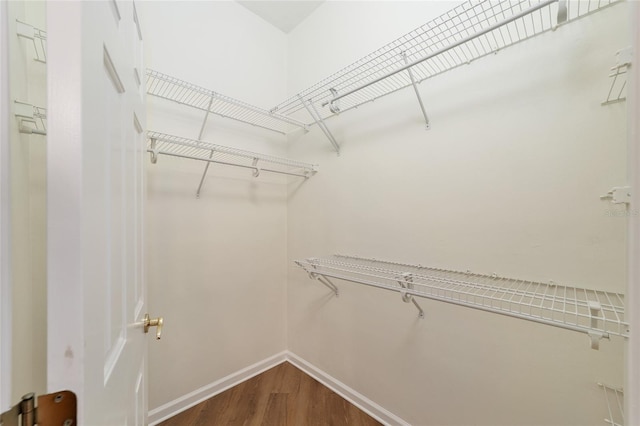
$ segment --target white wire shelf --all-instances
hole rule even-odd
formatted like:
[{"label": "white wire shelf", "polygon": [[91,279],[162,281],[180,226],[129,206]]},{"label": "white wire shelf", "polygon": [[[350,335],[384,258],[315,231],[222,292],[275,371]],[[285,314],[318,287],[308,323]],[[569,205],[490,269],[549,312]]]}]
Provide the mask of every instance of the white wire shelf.
[{"label": "white wire shelf", "polygon": [[329,279],[333,278],[394,291],[401,293],[405,302],[411,301],[411,296],[422,297],[545,324],[588,334],[591,339],[592,348],[597,349],[600,339],[628,335],[628,325],[624,319],[624,294],[566,286],[552,283],[543,283],[468,272],[463,272],[349,256],[336,255],[330,257],[299,260],[295,263],[305,270],[311,278],[320,279],[324,285],[333,284]]},{"label": "white wire shelf", "polygon": [[23,38],[30,41],[33,46],[33,52],[34,60],[39,62],[46,63],[47,58],[46,49],[46,43],[47,35],[46,31],[40,29],[24,22],[16,20],[16,30],[18,37]]},{"label": "white wire shelf", "polygon": [[261,172],[267,172],[309,178],[318,171],[318,165],[311,164],[289,159],[271,156],[186,138],[150,131],[146,133],[149,141],[148,151],[151,155],[151,163],[156,163],[159,155],[165,155],[184,158],[209,163],[214,163],[251,169],[254,177],[258,177]]},{"label": "white wire shelf", "polygon": [[[284,115],[292,115],[302,110],[309,110],[305,102],[318,109],[320,121],[384,96],[474,61],[532,37],[556,28],[559,23],[571,21],[613,4],[617,0],[470,0],[379,49],[303,91],[277,105],[272,110]],[[428,127],[429,123],[419,98]],[[312,116],[314,123],[319,120]]]},{"label": "white wire shelf", "polygon": [[624,426],[624,412],[623,405],[624,397],[623,390],[619,388],[615,388],[598,382],[598,386],[602,389],[608,412],[608,416],[603,420],[608,424],[612,426]]},{"label": "white wire shelf", "polygon": [[47,135],[47,112],[46,108],[36,106],[15,100],[14,103],[14,114],[18,120],[19,130],[20,133],[30,134]]},{"label": "white wire shelf", "polygon": [[146,88],[148,94],[194,108],[209,113],[280,133],[285,134],[298,129],[306,129],[306,125],[298,120],[273,112],[263,109],[204,88],[147,68],[146,73],[147,77]]}]

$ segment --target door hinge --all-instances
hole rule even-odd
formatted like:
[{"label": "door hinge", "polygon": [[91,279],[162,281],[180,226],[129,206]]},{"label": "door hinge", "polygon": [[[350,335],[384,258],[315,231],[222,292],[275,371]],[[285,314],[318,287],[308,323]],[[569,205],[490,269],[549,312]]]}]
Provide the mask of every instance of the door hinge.
[{"label": "door hinge", "polygon": [[70,391],[61,391],[45,395],[38,396],[36,405],[36,397],[34,393],[30,393],[22,397],[21,401],[9,410],[0,415],[0,425],[5,426],[77,426],[77,400],[75,394]]},{"label": "door hinge", "polygon": [[604,195],[599,198],[603,200],[609,199],[614,204],[629,204],[631,201],[631,186],[623,186],[621,187],[615,187],[610,190]]}]

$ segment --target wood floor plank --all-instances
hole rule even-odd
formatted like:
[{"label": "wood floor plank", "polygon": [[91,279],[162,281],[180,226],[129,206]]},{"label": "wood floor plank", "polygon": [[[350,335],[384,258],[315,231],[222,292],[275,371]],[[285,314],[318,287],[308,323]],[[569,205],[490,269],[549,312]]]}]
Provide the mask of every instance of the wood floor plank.
[{"label": "wood floor plank", "polygon": [[380,423],[317,381],[289,363],[285,362],[179,414],[163,422],[158,426],[339,426],[374,426]]}]

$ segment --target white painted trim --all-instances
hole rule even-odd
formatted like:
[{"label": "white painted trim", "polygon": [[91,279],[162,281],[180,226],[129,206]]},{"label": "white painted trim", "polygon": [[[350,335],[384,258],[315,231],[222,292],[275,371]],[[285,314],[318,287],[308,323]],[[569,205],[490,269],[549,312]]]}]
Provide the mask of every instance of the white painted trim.
[{"label": "white painted trim", "polygon": [[154,426],[204,401],[229,389],[261,373],[286,361],[290,363],[377,420],[386,425],[401,426],[411,426],[407,422],[343,383],[313,365],[295,354],[288,351],[284,351],[229,375],[150,411],[148,415],[148,425]]},{"label": "white painted trim", "polygon": [[284,351],[231,374],[208,385],[206,385],[188,394],[174,400],[159,407],[149,411],[148,420],[148,425],[153,426],[186,410],[255,376],[286,361],[288,352]]},{"label": "white painted trim", "polygon": [[8,15],[7,2],[1,1],[0,6],[0,413],[11,406],[11,317],[10,254],[10,249],[9,190],[9,121],[10,111],[9,92]]},{"label": "white painted trim", "polygon": [[640,111],[640,5],[633,0],[629,5],[631,9],[630,15],[631,41],[634,54],[632,65],[628,73],[627,89],[628,139],[628,159],[629,180],[633,193],[630,209],[629,222],[628,253],[628,285],[626,299],[626,315],[630,328],[626,354],[625,408],[625,423],[629,425],[640,425],[640,260],[640,186],[640,126],[637,115]]},{"label": "white painted trim", "polygon": [[318,381],[345,399],[380,422],[386,425],[401,426],[410,426],[410,424],[387,410],[381,406],[318,368],[295,354],[288,351],[287,359],[290,363]]}]

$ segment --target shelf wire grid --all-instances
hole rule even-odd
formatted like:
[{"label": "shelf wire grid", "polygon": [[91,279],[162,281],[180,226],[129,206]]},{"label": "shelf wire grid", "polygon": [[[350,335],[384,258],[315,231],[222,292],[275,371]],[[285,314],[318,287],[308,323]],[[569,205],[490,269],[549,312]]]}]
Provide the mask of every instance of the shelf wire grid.
[{"label": "shelf wire grid", "polygon": [[243,150],[157,132],[150,131],[146,133],[149,141],[148,151],[157,158],[159,154],[172,156],[201,161],[251,169],[256,177],[262,171],[308,178],[317,172],[319,166],[312,164]]},{"label": "shelf wire grid", "polygon": [[[323,119],[354,108],[412,85],[409,73],[404,71],[389,75],[406,66],[403,53],[411,63],[433,56],[411,67],[417,83],[453,69],[555,28],[559,5],[557,0],[491,0],[475,1],[471,0],[464,3],[355,62],[309,88],[284,101],[271,110],[284,115],[292,115],[304,109],[299,96],[317,106]],[[620,1],[616,0],[568,0],[561,3],[566,7],[566,20],[571,21]],[[332,103],[334,97],[352,92],[347,96]]]},{"label": "shelf wire grid", "polygon": [[[390,290],[505,315],[590,334],[595,332],[605,338],[613,335],[627,337],[628,325],[624,320],[624,294],[575,287],[466,272],[462,272],[351,256],[336,255],[330,257],[299,260],[295,263],[309,273],[311,277],[324,276]],[[403,277],[411,276],[412,287],[408,289],[402,287]],[[597,306],[597,311],[592,310]]]},{"label": "shelf wire grid", "polygon": [[300,129],[307,129],[305,124],[292,118],[254,106],[245,102],[223,95],[213,91],[150,69],[146,69],[146,88],[148,94],[217,115],[221,117],[228,118],[254,126],[284,134]]},{"label": "shelf wire grid", "polygon": [[624,426],[624,411],[623,406],[624,396],[622,388],[615,388],[598,382],[598,386],[602,389],[608,412],[608,416],[603,420],[608,424],[612,426]]},{"label": "shelf wire grid", "polygon": [[34,60],[44,63],[47,61],[46,46],[47,35],[46,31],[40,29],[24,22],[16,20],[17,26],[17,35],[20,37],[31,41],[34,49]]}]

